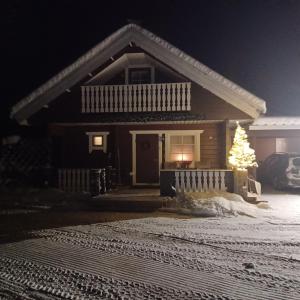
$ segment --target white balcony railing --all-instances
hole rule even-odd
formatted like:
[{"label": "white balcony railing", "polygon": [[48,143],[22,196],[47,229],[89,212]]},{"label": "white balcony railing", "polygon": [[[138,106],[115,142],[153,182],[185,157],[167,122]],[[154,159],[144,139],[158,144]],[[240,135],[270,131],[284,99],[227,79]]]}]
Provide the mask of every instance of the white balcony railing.
[{"label": "white balcony railing", "polygon": [[184,82],[182,83],[172,83],[150,84],[124,85],[89,86],[81,86],[82,113],[122,112],[145,112],[178,111],[191,111],[191,82]]}]

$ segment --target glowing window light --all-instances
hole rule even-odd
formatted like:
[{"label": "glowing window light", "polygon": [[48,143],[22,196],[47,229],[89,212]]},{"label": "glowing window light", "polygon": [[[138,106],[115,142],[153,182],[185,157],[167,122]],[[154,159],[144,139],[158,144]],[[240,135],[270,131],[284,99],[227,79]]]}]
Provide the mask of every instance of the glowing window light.
[{"label": "glowing window light", "polygon": [[190,153],[177,153],[175,154],[176,153],[172,154],[172,157],[171,157],[173,161],[180,161],[178,162],[187,161],[193,161],[193,155]]},{"label": "glowing window light", "polygon": [[171,136],[171,153],[170,157],[172,161],[183,162],[192,162],[194,159],[194,151],[195,145],[194,136]]},{"label": "glowing window light", "polygon": [[94,136],[93,139],[93,146],[103,146],[103,136]]}]

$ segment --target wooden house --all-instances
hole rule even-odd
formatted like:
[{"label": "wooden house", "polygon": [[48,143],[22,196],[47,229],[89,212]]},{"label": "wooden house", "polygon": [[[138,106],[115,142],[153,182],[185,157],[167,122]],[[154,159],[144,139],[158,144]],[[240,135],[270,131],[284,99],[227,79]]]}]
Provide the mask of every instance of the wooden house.
[{"label": "wooden house", "polygon": [[[231,189],[227,173],[227,155],[230,144],[229,124],[237,120],[250,123],[266,111],[265,101],[257,97],[154,34],[136,24],[129,24],[116,31],[54,77],[19,102],[12,108],[11,117],[23,124],[34,126],[47,125],[49,138],[52,138],[54,167],[61,170],[59,181],[62,187],[74,184],[74,180],[83,182],[82,170],[103,168],[109,165],[117,169],[120,184],[137,186],[142,185],[162,185],[168,190],[170,177],[177,187],[184,186],[194,190],[214,185],[214,188]],[[165,177],[167,181],[162,182]]]}]

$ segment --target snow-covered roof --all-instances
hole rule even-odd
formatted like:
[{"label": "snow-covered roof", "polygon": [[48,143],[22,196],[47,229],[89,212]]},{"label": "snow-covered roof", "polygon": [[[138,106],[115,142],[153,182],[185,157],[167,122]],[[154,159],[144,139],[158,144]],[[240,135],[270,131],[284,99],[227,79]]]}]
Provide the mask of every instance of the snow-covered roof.
[{"label": "snow-covered roof", "polygon": [[255,120],[251,126],[248,128],[251,130],[283,130],[300,129],[300,117],[293,117],[282,116],[278,117],[261,117]]},{"label": "snow-covered roof", "polygon": [[11,112],[11,117],[15,118],[20,122],[25,120],[36,112],[82,79],[90,72],[94,70],[110,59],[110,57],[123,49],[131,43],[135,44],[178,72],[221,98],[242,111],[255,118],[261,114],[266,112],[266,103],[262,100],[206,66],[161,38],[147,30],[135,24],[128,24],[118,30],[94,47],[89,51],[37,89],[14,105]]}]

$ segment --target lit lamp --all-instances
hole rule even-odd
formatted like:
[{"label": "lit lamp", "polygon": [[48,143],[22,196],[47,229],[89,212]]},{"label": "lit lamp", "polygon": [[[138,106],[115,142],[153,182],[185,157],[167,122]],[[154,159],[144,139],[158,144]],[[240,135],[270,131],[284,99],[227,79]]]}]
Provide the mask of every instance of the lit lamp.
[{"label": "lit lamp", "polygon": [[175,159],[177,163],[180,168],[188,168],[192,161],[193,160],[192,153],[179,153],[178,155],[177,153]]}]

